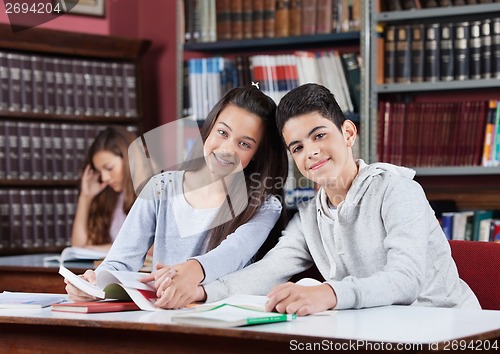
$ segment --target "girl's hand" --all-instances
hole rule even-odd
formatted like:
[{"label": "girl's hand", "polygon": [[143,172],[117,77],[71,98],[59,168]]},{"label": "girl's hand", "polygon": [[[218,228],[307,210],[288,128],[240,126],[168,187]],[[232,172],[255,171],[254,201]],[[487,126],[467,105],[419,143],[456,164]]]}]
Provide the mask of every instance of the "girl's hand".
[{"label": "girl's hand", "polygon": [[102,191],[107,185],[106,183],[99,182],[100,175],[96,172],[91,169],[90,165],[86,165],[83,174],[81,182],[81,195],[86,197],[92,199]]},{"label": "girl's hand", "polygon": [[172,278],[175,276],[176,272],[174,268],[170,266],[159,263],[155,266],[157,270],[147,275],[139,280],[144,283],[148,283],[154,281],[154,286],[157,291],[157,297],[160,298],[164,291],[171,283]]},{"label": "girl's hand", "polygon": [[168,281],[163,282],[157,289],[158,300],[156,301],[155,306],[167,309],[177,309],[182,308],[195,301],[200,297],[200,293],[199,284],[204,278],[203,268],[199,262],[195,260],[191,260],[174,266],[169,270],[175,269],[175,276],[171,277]]},{"label": "girl's hand", "polygon": [[[100,300],[80,290],[73,285],[66,279],[63,280],[66,284],[65,289],[69,296],[72,301],[78,302],[95,301]],[[94,270],[88,270],[82,275],[78,276],[95,285],[96,283],[96,276]]]},{"label": "girl's hand", "polygon": [[303,286],[288,282],[288,283],[277,286],[267,295],[269,299],[266,305],[266,311],[273,311],[274,309],[278,312],[283,313],[296,314],[299,316],[303,316],[312,314],[334,308],[337,303],[336,295],[332,287],[327,284],[323,284],[316,286]]}]

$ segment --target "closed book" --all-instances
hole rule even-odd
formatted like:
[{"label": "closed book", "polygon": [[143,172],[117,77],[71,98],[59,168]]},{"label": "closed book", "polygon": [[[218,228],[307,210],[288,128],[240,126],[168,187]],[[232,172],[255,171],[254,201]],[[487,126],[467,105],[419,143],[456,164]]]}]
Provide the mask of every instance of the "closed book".
[{"label": "closed book", "polygon": [[387,26],[385,31],[384,50],[384,83],[394,83],[396,76],[396,68],[395,64],[396,62],[395,58],[396,52],[396,26],[392,25]]},{"label": "closed book", "polygon": [[492,77],[500,79],[500,17],[496,17],[498,18],[493,19],[492,28],[491,27],[492,33]]},{"label": "closed book", "polygon": [[349,53],[345,53],[341,54],[342,62],[347,82],[355,113],[360,111],[360,96],[361,98],[360,90],[360,66],[358,60],[358,54],[353,52]]},{"label": "closed book", "polygon": [[64,98],[63,103],[63,113],[67,115],[74,115],[74,76],[73,69],[72,60],[66,59],[62,59],[60,62],[60,67],[62,72],[63,80],[63,88],[64,92],[63,97]]},{"label": "closed book", "polygon": [[434,82],[439,80],[440,76],[440,46],[439,42],[440,34],[440,25],[437,23],[426,25],[425,45],[424,78],[425,81]]},{"label": "closed book", "polygon": [[454,32],[454,60],[455,80],[465,80],[469,78],[470,57],[469,42],[470,37],[469,26],[469,22],[460,22],[455,25]]},{"label": "closed book", "polygon": [[302,35],[308,35],[315,34],[316,30],[317,18],[317,0],[302,0]]},{"label": "closed book", "polygon": [[443,81],[450,81],[454,79],[454,57],[453,32],[453,23],[442,23],[440,30],[440,79]]},{"label": "closed book", "polygon": [[9,107],[9,77],[7,57],[7,53],[0,51],[0,111],[7,111]]},{"label": "closed book", "polygon": [[53,58],[54,72],[54,87],[55,109],[55,114],[60,115],[65,114],[65,96],[64,75],[64,71],[61,59],[57,58]]},{"label": "closed book", "polygon": [[482,78],[488,79],[492,77],[492,68],[491,64],[492,50],[491,22],[491,19],[486,19],[482,21],[481,32],[481,64]]},{"label": "closed book", "polygon": [[[216,25],[217,39],[218,41],[229,40],[231,39],[231,19],[230,4],[230,0],[216,0]],[[188,3],[188,1],[185,2]]]},{"label": "closed book", "polygon": [[289,32],[290,36],[300,36],[302,33],[302,0],[290,0],[289,11]]},{"label": "closed book", "polygon": [[332,0],[317,0],[317,4],[316,9],[317,12],[316,17],[316,34],[322,34],[331,33],[332,29]]},{"label": "closed book", "polygon": [[407,83],[411,82],[411,47],[410,43],[411,35],[411,29],[410,25],[398,25],[396,28],[396,41],[395,58],[396,62],[395,64],[396,68],[395,77],[397,83]]},{"label": "closed book", "polygon": [[176,315],[172,316],[172,322],[194,325],[224,328],[271,323],[290,321],[298,317],[294,314],[283,314],[275,312],[269,312],[259,311],[229,304],[222,304],[210,310],[202,311],[197,311],[186,314]]},{"label": "closed book", "polygon": [[42,59],[43,63],[42,67],[43,77],[43,81],[44,103],[44,114],[53,114],[55,111],[55,75],[54,70],[55,70],[53,58],[49,57],[45,57]]},{"label": "closed book", "polygon": [[290,32],[289,17],[289,7],[290,3],[289,0],[276,0],[275,17],[275,37],[288,37]]},{"label": "closed book", "polygon": [[33,112],[33,74],[31,62],[31,57],[26,55],[20,55],[21,74],[21,112]]},{"label": "closed book", "polygon": [[133,301],[99,301],[97,302],[82,302],[70,303],[56,304],[51,306],[51,311],[64,312],[87,313],[119,312],[122,311],[126,311],[141,310]]},{"label": "closed book", "polygon": [[21,99],[22,94],[21,89],[22,84],[21,77],[21,60],[19,54],[8,53],[7,56],[8,70],[9,102],[9,111],[14,112],[21,112]]},{"label": "closed book", "polygon": [[231,38],[234,40],[243,39],[243,0],[231,0],[230,4],[231,28]]},{"label": "closed book", "polygon": [[264,38],[264,0],[253,0],[252,3],[252,38]]},{"label": "closed book", "polygon": [[242,18],[243,34],[243,38],[246,39],[252,39],[253,37],[253,4],[252,0],[242,0]]},{"label": "closed book", "polygon": [[[42,60],[39,56],[32,55],[30,58],[31,63],[32,77],[32,109],[33,113],[42,113],[44,106],[44,102],[43,71],[43,64]],[[1,72],[1,66],[0,69]]]},{"label": "closed book", "polygon": [[274,38],[275,36],[275,0],[263,0],[264,2],[263,23],[264,33],[264,37],[267,38]]},{"label": "closed book", "polygon": [[481,21],[475,21],[471,23],[470,27],[469,50],[470,60],[469,75],[470,79],[481,79]]},{"label": "closed book", "polygon": [[415,24],[411,26],[411,41],[410,39],[411,47],[411,82],[422,82],[424,78],[424,42],[425,28],[423,24]]},{"label": "closed book", "polygon": [[441,223],[442,228],[445,235],[448,240],[452,240],[453,230],[453,221],[454,213],[452,212],[446,212],[442,214]]}]

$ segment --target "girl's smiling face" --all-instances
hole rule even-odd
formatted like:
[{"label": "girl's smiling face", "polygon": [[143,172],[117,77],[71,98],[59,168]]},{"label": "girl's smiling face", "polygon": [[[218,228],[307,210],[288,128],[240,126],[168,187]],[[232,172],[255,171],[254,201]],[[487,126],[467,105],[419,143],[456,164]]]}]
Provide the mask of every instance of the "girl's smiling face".
[{"label": "girl's smiling face", "polygon": [[263,137],[264,129],[264,125],[261,119],[256,115],[234,105],[228,105],[219,115],[211,131],[204,144],[204,155],[208,167],[213,174],[220,176],[225,176],[235,171],[244,169],[249,163],[255,154]]}]

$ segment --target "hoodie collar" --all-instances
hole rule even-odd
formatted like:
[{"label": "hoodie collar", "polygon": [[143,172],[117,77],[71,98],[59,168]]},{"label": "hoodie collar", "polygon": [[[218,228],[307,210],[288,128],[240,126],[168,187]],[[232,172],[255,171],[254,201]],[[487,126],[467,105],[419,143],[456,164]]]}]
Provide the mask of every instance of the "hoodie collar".
[{"label": "hoodie collar", "polygon": [[[355,162],[358,166],[358,173],[353,182],[346,196],[346,199],[338,205],[337,209],[340,216],[341,209],[346,209],[346,205],[351,206],[356,206],[370,185],[373,177],[387,172],[391,174],[401,176],[409,179],[413,179],[415,175],[415,171],[411,169],[387,163],[375,163],[368,165],[361,159],[359,159]],[[328,197],[323,187],[320,187],[316,201],[316,208],[319,214],[329,219],[332,219],[330,210],[328,206]]]}]

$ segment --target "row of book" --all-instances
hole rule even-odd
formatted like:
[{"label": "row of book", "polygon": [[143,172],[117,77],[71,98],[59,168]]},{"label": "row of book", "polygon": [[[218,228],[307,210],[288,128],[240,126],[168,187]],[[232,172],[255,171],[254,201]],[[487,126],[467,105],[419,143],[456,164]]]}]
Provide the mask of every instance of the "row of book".
[{"label": "row of book", "polygon": [[380,101],[378,116],[378,142],[377,151],[379,160],[396,164],[419,167],[446,166],[477,166],[482,164],[485,141],[487,116],[494,113],[489,111],[487,101],[435,102],[412,102],[408,103]]},{"label": "row of book", "polygon": [[138,117],[138,111],[136,79],[136,67],[134,63],[96,61],[61,57],[23,54],[12,52],[0,51],[0,112],[19,112],[54,115],[121,117]]},{"label": "row of book", "polygon": [[211,42],[227,40],[233,40],[282,37],[356,31],[360,31],[361,9],[361,0],[205,0],[184,0],[184,38],[186,43],[199,42]]},{"label": "row of book", "polygon": [[184,114],[193,116],[198,120],[203,120],[211,108],[229,88],[249,84],[241,81],[251,81],[259,84],[260,89],[277,103],[289,91],[299,85],[311,82],[323,84],[334,94],[342,111],[348,113],[359,112],[360,96],[360,68],[359,55],[355,53],[340,53],[336,51],[310,52],[298,51],[293,54],[285,55],[258,55],[247,57],[240,57],[240,66],[237,60],[218,57],[189,59],[187,65],[187,80],[185,79],[185,92],[189,94],[189,100],[185,100]]},{"label": "row of book", "polygon": [[498,2],[498,0],[381,0],[381,7],[382,11],[397,11],[417,9],[442,7],[457,6],[471,5],[489,3]]},{"label": "row of book", "polygon": [[70,240],[72,224],[76,210],[78,191],[74,189],[14,189],[8,190],[0,189],[0,251],[27,249],[60,249],[70,245]]},{"label": "row of book", "polygon": [[[19,121],[0,120],[0,180],[74,180],[78,179],[82,171],[88,149],[95,137],[106,126],[94,124],[80,124],[42,123]],[[137,132],[137,126],[129,126],[128,131]]]},{"label": "row of book", "polygon": [[464,240],[475,241],[500,242],[500,216],[498,212],[490,210],[476,210],[474,211],[446,212],[442,213],[441,221],[441,225],[446,236],[450,240]]},{"label": "row of book", "polygon": [[385,29],[383,60],[383,74],[378,73],[385,83],[406,83],[428,81],[443,81],[500,78],[500,18],[466,22],[419,24],[404,24],[388,25]]}]

